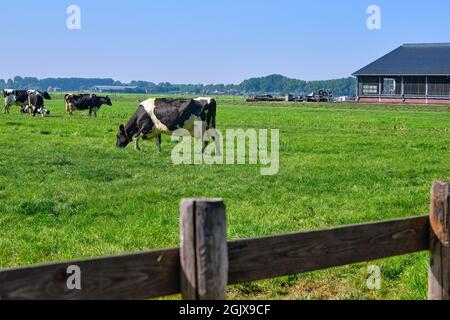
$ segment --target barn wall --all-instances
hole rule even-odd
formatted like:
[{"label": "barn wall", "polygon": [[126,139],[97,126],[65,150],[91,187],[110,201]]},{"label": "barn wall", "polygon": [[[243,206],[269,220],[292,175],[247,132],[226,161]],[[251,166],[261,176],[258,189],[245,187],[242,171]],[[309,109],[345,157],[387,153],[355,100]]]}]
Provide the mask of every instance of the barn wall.
[{"label": "barn wall", "polygon": [[387,104],[394,103],[415,104],[441,104],[450,105],[450,99],[426,99],[420,98],[422,99],[406,98],[404,102],[401,98],[379,98],[375,97],[371,98],[362,97],[358,99],[358,102],[363,103],[383,103]]}]

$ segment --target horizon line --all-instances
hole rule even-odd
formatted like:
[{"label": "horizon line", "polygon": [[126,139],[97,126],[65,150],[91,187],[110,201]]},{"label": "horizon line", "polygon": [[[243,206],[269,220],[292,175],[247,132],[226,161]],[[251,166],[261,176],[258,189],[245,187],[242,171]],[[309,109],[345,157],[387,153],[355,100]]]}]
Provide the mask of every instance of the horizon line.
[{"label": "horizon line", "polygon": [[14,78],[19,77],[23,79],[29,78],[33,78],[39,81],[50,79],[83,79],[90,80],[94,79],[105,80],[110,80],[117,81],[123,84],[129,84],[134,81],[141,81],[151,83],[158,85],[164,83],[168,83],[172,85],[201,85],[205,86],[224,85],[239,85],[248,80],[265,78],[273,76],[280,76],[291,80],[302,81],[309,83],[310,82],[331,81],[336,80],[340,80],[350,78],[355,78],[354,76],[350,75],[347,77],[333,78],[329,79],[309,80],[300,79],[287,76],[280,74],[275,73],[263,76],[255,76],[245,79],[238,83],[181,83],[177,83],[168,81],[164,81],[156,82],[149,80],[141,80],[143,79],[126,81],[115,79],[111,77],[93,77],[71,76],[49,76],[40,78],[33,76],[23,76],[17,75],[13,77],[1,78],[0,79],[6,82],[10,80],[14,81]]}]

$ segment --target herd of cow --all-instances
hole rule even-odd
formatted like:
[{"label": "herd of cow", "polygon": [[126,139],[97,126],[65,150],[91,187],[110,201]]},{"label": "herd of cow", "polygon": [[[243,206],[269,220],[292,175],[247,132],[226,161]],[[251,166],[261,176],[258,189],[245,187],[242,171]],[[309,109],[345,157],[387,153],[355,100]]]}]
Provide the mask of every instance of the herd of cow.
[{"label": "herd of cow", "polygon": [[[44,99],[50,100],[51,98],[48,92],[43,92],[36,90],[22,90],[7,89],[3,90],[4,102],[3,112],[8,115],[10,107],[16,105],[20,106],[23,113],[28,113],[35,117],[37,113],[43,115],[41,116],[49,115],[50,111],[44,107]],[[66,110],[71,116],[75,110],[88,110],[91,116],[93,112],[96,117],[98,109],[104,104],[111,106],[112,104],[109,97],[100,97],[94,94],[67,94],[65,97]]]},{"label": "herd of cow", "polygon": [[[204,135],[216,127],[216,115],[217,105],[214,99],[207,97],[202,97],[195,99],[152,98],[141,102],[137,110],[127,124],[120,125],[116,140],[116,146],[123,149],[135,139],[135,149],[140,150],[139,143],[140,139],[146,140],[155,137],[158,152],[161,152],[161,134],[170,134],[179,129],[184,129],[193,137],[204,140],[204,151],[207,146],[211,137],[215,141],[215,135]],[[3,113],[9,114],[10,106],[19,105],[22,113],[28,113],[35,117],[38,113],[43,116],[51,114],[49,110],[45,108],[44,100],[50,100],[51,96],[46,92],[35,90],[23,90],[3,89],[4,103]],[[66,94],[64,98],[65,102],[65,109],[70,116],[76,110],[89,110],[89,115],[97,116],[98,111],[102,105],[112,106],[111,100],[108,96],[104,97],[93,94]],[[196,132],[196,123],[201,123],[202,133]],[[216,154],[220,153],[220,146],[216,140]]]},{"label": "herd of cow", "polygon": [[29,113],[35,116],[38,112],[44,116],[50,114],[49,110],[44,108],[44,99],[51,99],[50,95],[46,92],[42,92],[35,90],[19,90],[5,89],[4,91],[3,89],[4,103],[3,111],[5,114],[9,114],[9,110],[11,106],[16,105],[21,106],[21,111],[24,113]]}]

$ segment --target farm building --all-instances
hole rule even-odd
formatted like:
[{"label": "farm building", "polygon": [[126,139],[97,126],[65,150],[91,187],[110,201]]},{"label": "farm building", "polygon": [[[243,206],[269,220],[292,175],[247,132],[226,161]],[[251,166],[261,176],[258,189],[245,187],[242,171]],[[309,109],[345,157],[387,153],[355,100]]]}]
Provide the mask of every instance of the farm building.
[{"label": "farm building", "polygon": [[405,44],[365,67],[352,74],[357,77],[357,100],[360,102],[400,103],[439,104],[450,104],[450,43],[445,43],[441,44]]},{"label": "farm building", "polygon": [[140,90],[141,91],[138,87],[134,86],[95,86],[91,88],[92,93],[93,92],[104,93],[118,93],[135,92]]}]

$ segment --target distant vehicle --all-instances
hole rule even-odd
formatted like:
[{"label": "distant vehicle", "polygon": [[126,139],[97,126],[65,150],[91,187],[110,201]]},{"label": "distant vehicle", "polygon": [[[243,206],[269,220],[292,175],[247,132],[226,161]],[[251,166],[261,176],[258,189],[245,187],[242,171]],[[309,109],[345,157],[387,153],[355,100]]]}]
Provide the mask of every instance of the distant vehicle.
[{"label": "distant vehicle", "polygon": [[295,97],[290,94],[285,96],[284,98],[280,97],[275,97],[269,94],[259,95],[247,97],[246,100],[248,102],[277,102],[281,101],[290,102],[333,102],[333,95],[332,91],[328,90],[320,90],[317,92],[312,92],[311,94],[304,96],[299,96]]},{"label": "distant vehicle", "polygon": [[296,102],[303,102],[305,101],[304,97],[298,96],[299,97],[294,97],[289,101]]},{"label": "distant vehicle", "polygon": [[273,96],[268,94],[264,94],[264,95],[251,96],[246,99],[247,102],[251,102],[264,101],[268,102],[273,101],[283,101],[285,100],[281,98],[277,98]]},{"label": "distant vehicle", "polygon": [[333,95],[331,91],[329,90],[320,90],[317,92],[313,92],[305,97],[305,101],[308,102],[331,102],[333,97]]},{"label": "distant vehicle", "polygon": [[304,101],[304,97],[300,96],[294,96],[291,94],[285,96],[285,102],[302,102]]}]

